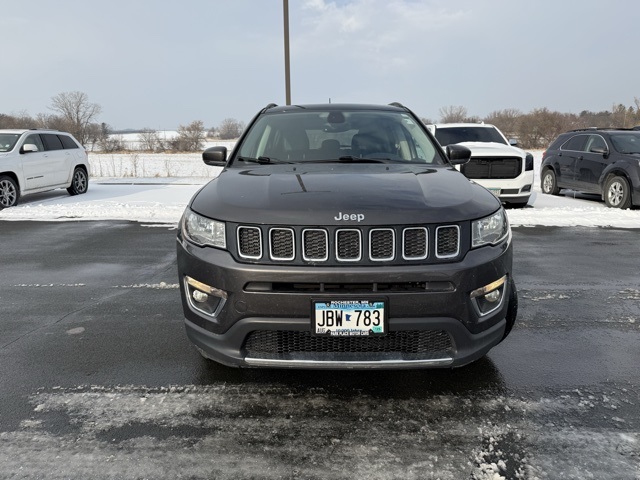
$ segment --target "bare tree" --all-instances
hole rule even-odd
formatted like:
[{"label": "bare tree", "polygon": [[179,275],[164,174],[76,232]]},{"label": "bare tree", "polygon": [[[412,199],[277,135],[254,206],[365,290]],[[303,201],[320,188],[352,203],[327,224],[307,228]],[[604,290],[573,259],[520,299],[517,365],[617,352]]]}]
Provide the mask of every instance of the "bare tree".
[{"label": "bare tree", "polygon": [[186,126],[180,125],[178,128],[178,136],[170,142],[173,149],[177,151],[197,151],[202,149],[205,136],[204,123],[201,121],[194,121]]},{"label": "bare tree", "polygon": [[27,111],[20,111],[22,112],[11,114],[13,115],[0,114],[0,128],[23,129],[36,128],[38,127],[37,120],[28,115]]},{"label": "bare tree", "polygon": [[440,123],[454,123],[463,122],[467,121],[468,117],[467,109],[462,106],[447,106],[439,109],[440,119]]},{"label": "bare tree", "polygon": [[66,119],[61,116],[52,114],[40,113],[36,115],[37,128],[50,129],[65,131],[71,131],[73,125]]},{"label": "bare tree", "polygon": [[58,113],[68,124],[67,130],[75,136],[78,141],[84,145],[89,142],[89,126],[94,119],[101,113],[101,107],[97,104],[88,102],[88,97],[85,93],[77,91],[71,92],[64,92],[52,97],[52,102],[49,108]]},{"label": "bare tree", "polygon": [[239,137],[242,133],[245,127],[244,123],[237,120],[233,118],[227,118],[222,121],[217,130],[218,138],[223,139],[235,139]]},{"label": "bare tree", "polygon": [[492,112],[484,119],[485,122],[496,126],[500,130],[508,137],[515,136],[518,129],[518,123],[523,114],[522,112],[516,109],[505,109]]},{"label": "bare tree", "polygon": [[165,150],[164,142],[160,138],[157,131],[151,129],[145,128],[138,135],[139,140],[141,149],[146,151],[155,152],[161,152]]},{"label": "bare tree", "polygon": [[100,125],[96,124],[91,124],[90,132],[92,137],[95,137],[94,143],[96,143],[101,151],[107,153],[124,151],[126,148],[125,143],[121,135],[114,135],[111,126],[103,122]]},{"label": "bare tree", "polygon": [[548,146],[559,134],[575,127],[575,120],[574,116],[557,112],[551,111],[546,108],[535,109],[528,114],[521,117],[518,127],[518,136],[524,148],[542,148]]}]

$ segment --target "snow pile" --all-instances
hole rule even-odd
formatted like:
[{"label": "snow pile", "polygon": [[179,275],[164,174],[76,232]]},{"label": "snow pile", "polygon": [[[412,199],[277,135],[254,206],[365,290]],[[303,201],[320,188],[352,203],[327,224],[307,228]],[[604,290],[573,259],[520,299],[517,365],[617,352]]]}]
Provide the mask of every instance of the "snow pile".
[{"label": "snow pile", "polygon": [[[100,154],[90,153],[92,175],[89,190],[85,195],[70,197],[64,189],[24,197],[16,207],[0,211],[0,220],[30,220],[53,221],[84,220],[126,220],[163,225],[176,225],[190,199],[202,185],[218,175],[222,168],[206,166],[202,161],[201,154],[155,154],[139,153],[117,154]],[[542,152],[538,151],[534,153],[535,185],[527,208],[507,210],[511,226],[567,226],[640,228],[640,210],[623,210],[607,208],[598,196],[567,192],[559,196],[543,195],[539,187],[539,172]],[[228,142],[227,148],[232,148],[234,142]]]}]

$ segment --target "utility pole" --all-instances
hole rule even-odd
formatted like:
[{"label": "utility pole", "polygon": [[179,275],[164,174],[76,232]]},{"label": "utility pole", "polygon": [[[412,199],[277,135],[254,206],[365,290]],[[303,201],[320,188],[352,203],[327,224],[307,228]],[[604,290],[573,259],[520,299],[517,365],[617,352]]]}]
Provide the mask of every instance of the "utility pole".
[{"label": "utility pole", "polygon": [[288,4],[288,0],[283,0],[284,20],[284,44],[285,66],[285,79],[286,101],[286,105],[291,105],[290,77],[290,65],[289,42],[289,23]]}]

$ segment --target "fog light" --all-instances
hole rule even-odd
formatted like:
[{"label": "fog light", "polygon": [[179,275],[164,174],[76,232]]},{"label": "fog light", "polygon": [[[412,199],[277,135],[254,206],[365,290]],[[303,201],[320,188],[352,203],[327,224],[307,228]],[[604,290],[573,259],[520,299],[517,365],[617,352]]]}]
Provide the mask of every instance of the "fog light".
[{"label": "fog light", "polygon": [[188,302],[192,309],[212,317],[216,317],[223,307],[226,302],[228,296],[226,292],[222,290],[203,283],[188,276],[185,276],[185,292]]},{"label": "fog light", "polygon": [[198,290],[194,290],[192,296],[195,301],[201,303],[206,302],[208,299],[208,295]]},{"label": "fog light", "polygon": [[497,301],[501,298],[501,294],[500,290],[495,290],[491,292],[490,292],[485,295],[485,299],[489,302],[493,303]]},{"label": "fog light", "polygon": [[506,274],[500,279],[475,290],[470,293],[470,298],[477,312],[481,316],[486,315],[500,308],[504,295],[507,278]]}]

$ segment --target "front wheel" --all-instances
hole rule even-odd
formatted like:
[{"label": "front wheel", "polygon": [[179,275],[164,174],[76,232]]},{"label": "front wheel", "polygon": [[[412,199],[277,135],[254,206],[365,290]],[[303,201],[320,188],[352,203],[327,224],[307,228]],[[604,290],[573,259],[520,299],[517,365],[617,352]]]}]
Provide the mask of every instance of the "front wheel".
[{"label": "front wheel", "polygon": [[88,189],[88,176],[85,170],[77,166],[74,171],[71,186],[67,188],[68,193],[73,196],[74,195],[84,194]]},{"label": "front wheel", "polygon": [[18,186],[14,179],[8,176],[0,176],[0,209],[15,206],[18,202],[20,194]]},{"label": "front wheel", "polygon": [[548,168],[544,173],[542,179],[541,185],[543,193],[548,194],[554,195],[558,195],[560,189],[558,188],[557,184],[557,180],[554,171]]},{"label": "front wheel", "polygon": [[604,198],[605,204],[609,207],[615,208],[628,209],[631,205],[631,194],[628,181],[623,176],[615,176],[606,181],[604,192]]}]

